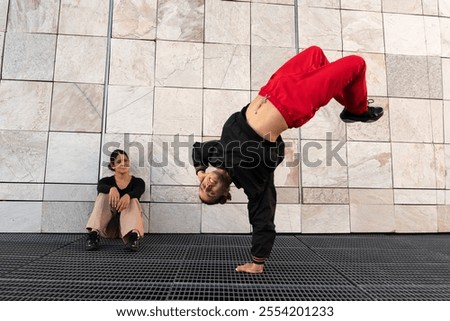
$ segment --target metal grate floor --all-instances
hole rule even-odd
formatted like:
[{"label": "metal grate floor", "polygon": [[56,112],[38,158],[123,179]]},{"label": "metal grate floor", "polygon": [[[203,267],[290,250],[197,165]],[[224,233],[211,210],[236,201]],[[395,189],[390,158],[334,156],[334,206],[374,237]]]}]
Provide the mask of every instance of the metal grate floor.
[{"label": "metal grate floor", "polygon": [[445,301],[450,300],[450,234],[430,234],[396,235],[392,234],[278,235],[270,260],[266,265],[265,273],[261,275],[249,275],[234,272],[235,265],[248,261],[251,239],[249,235],[172,235],[166,234],[146,235],[142,242],[141,252],[133,253],[124,248],[120,240],[102,240],[100,251],[88,252],[84,250],[85,234],[0,234],[0,300],[56,300],[60,301],[91,300],[172,300],[225,301],[266,300],[289,301],[305,300],[312,301],[385,301],[400,300]]}]

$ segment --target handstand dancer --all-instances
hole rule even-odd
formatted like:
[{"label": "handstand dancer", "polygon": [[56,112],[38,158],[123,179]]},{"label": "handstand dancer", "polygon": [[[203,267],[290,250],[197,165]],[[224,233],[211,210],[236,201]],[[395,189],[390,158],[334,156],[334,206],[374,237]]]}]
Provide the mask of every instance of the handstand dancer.
[{"label": "handstand dancer", "polygon": [[[270,253],[275,239],[275,230],[274,219],[276,203],[276,190],[274,184],[274,170],[284,159],[284,143],[280,134],[288,128],[298,128],[311,119],[320,107],[325,106],[333,98],[345,107],[339,117],[345,122],[374,122],[383,115],[383,108],[368,106],[365,72],[366,66],[364,59],[356,55],[348,56],[331,63],[327,59],[319,47],[313,46],[303,51],[288,61],[272,75],[266,85],[261,88],[257,97],[240,111],[231,115],[224,125],[220,139],[203,143],[196,142],[193,147],[193,161],[199,181],[199,198],[206,204],[222,204],[231,199],[229,188],[231,183],[243,189],[248,198],[248,212],[252,230],[251,262],[236,267],[237,272],[262,273],[264,269],[264,264]],[[214,167],[212,171],[206,171],[209,166]]]}]

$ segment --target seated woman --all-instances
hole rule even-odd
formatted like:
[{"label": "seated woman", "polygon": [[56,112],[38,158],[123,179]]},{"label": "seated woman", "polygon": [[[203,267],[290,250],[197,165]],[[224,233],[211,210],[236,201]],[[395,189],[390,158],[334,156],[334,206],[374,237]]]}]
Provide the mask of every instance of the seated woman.
[{"label": "seated woman", "polygon": [[108,166],[111,171],[114,171],[114,175],[109,177],[105,177],[100,180],[97,187],[98,195],[94,207],[87,224],[86,228],[89,232],[86,243],[86,250],[94,250],[99,249],[100,237],[111,238],[122,238],[127,247],[134,251],[138,251],[140,246],[140,239],[144,234],[144,228],[142,211],[139,200],[145,190],[145,182],[141,179],[130,175],[129,158],[125,151],[118,149],[112,152]]}]

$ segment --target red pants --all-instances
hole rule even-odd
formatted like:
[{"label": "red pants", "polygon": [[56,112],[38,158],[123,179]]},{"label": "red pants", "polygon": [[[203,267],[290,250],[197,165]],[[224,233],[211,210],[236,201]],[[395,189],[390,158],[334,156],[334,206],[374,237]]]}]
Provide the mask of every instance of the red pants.
[{"label": "red pants", "polygon": [[259,94],[268,98],[282,114],[289,127],[299,127],[311,119],[319,108],[328,104],[333,97],[350,112],[356,114],[361,114],[367,111],[367,92],[365,75],[366,69],[365,61],[359,56],[354,55],[348,56],[331,63],[327,59],[320,47],[312,46],[289,60],[273,74],[267,84],[261,88]]}]

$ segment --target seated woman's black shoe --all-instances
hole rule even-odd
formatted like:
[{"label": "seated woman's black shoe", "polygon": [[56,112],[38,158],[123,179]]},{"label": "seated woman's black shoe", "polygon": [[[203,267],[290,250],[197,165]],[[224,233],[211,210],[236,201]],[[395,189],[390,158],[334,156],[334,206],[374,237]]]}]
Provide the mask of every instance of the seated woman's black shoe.
[{"label": "seated woman's black shoe", "polygon": [[[360,122],[366,122],[368,123],[377,121],[377,120],[383,116],[384,111],[382,107],[374,107],[368,106],[368,110],[364,113],[359,115],[351,113],[345,109],[341,112],[340,116],[341,120],[347,123]],[[371,98],[368,102],[369,104],[374,103],[372,99]]]},{"label": "seated woman's black shoe", "polygon": [[88,234],[86,242],[86,248],[85,248],[87,251],[96,250],[100,247],[100,239],[98,233],[95,231],[93,231]]},{"label": "seated woman's black shoe", "polygon": [[131,250],[135,252],[139,251],[140,247],[140,242],[138,233],[134,232],[131,232],[128,239],[127,247],[131,249]]}]

